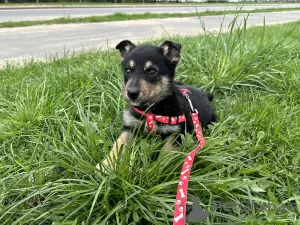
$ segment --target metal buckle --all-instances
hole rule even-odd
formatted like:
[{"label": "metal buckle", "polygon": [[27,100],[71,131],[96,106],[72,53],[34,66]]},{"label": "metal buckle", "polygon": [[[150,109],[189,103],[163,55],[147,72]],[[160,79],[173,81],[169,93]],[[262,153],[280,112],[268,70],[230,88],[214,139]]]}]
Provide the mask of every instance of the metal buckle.
[{"label": "metal buckle", "polygon": [[185,96],[187,100],[189,103],[191,110],[192,113],[197,113],[198,115],[198,113],[197,109],[194,108],[191,100],[188,94],[185,95]]}]

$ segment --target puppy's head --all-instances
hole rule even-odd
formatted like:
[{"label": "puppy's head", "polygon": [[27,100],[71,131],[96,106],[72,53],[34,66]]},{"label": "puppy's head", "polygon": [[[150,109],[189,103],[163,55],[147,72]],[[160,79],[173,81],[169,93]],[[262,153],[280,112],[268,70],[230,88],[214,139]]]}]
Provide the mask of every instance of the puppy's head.
[{"label": "puppy's head", "polygon": [[120,51],[125,84],[124,93],[125,98],[132,106],[138,106],[146,104],[149,105],[159,102],[171,94],[175,71],[176,66],[179,60],[181,45],[170,41],[165,41],[161,46],[147,45],[136,46],[128,40],[124,40],[115,47]]}]

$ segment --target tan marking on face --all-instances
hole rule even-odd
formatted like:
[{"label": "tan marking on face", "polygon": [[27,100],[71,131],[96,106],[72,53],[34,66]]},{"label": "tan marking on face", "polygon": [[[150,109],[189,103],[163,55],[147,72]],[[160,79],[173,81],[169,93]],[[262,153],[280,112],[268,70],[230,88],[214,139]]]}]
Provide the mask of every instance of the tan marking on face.
[{"label": "tan marking on face", "polygon": [[125,99],[129,100],[127,99],[129,99],[127,95],[128,88],[130,85],[132,81],[133,80],[129,79],[126,84],[125,88],[124,89],[124,93]]},{"label": "tan marking on face", "polygon": [[171,91],[171,85],[170,81],[168,77],[163,76],[156,84],[153,84],[143,79],[141,79],[139,83],[140,87],[140,93],[137,99],[133,102],[132,103],[130,99],[127,95],[128,88],[130,87],[132,81],[128,80],[124,89],[124,94],[125,100],[129,101],[132,105],[137,105],[141,103],[147,103],[151,104],[156,103],[160,101],[169,95],[170,95]]},{"label": "tan marking on face", "polygon": [[145,64],[145,69],[150,69],[151,65],[152,67],[152,62],[151,61],[147,61]]},{"label": "tan marking on face", "polygon": [[169,79],[166,77],[162,77],[160,82],[155,86],[154,94],[156,93],[160,93],[165,91],[165,90],[169,89]]},{"label": "tan marking on face", "polygon": [[169,78],[168,78],[164,76],[165,77],[162,77],[161,81],[161,85],[164,87],[168,87],[170,81]]},{"label": "tan marking on face", "polygon": [[140,95],[143,100],[146,100],[150,102],[148,103],[153,103],[158,102],[163,99],[170,94],[170,83],[168,78],[166,77],[162,77],[160,81],[158,83],[154,84],[152,84],[144,80],[141,80],[141,95]]},{"label": "tan marking on face", "polygon": [[129,63],[130,68],[133,69],[135,66],[135,62],[132,60],[130,60]]},{"label": "tan marking on face", "polygon": [[150,83],[144,80],[141,80],[140,83],[140,88],[141,94],[140,94],[143,99],[149,99],[149,98],[151,94],[154,90],[156,85]]}]

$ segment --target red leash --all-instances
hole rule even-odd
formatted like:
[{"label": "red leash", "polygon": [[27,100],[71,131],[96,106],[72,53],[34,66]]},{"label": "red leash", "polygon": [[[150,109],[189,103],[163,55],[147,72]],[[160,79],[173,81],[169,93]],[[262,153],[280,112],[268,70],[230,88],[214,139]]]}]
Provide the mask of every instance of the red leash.
[{"label": "red leash", "polygon": [[191,114],[193,122],[195,129],[196,136],[199,143],[197,147],[188,154],[186,158],[182,167],[176,197],[173,225],[185,225],[186,213],[187,194],[188,188],[188,183],[190,175],[190,173],[193,163],[196,152],[200,149],[205,145],[205,140],[203,136],[201,126],[198,117],[198,113],[196,112]]},{"label": "red leash", "polygon": [[[186,207],[187,199],[188,183],[192,166],[196,152],[200,149],[205,145],[205,141],[204,137],[202,133],[201,125],[198,117],[198,113],[196,109],[194,109],[192,103],[188,94],[190,91],[186,89],[179,89],[182,93],[182,95],[186,98],[190,105],[191,109],[191,115],[193,123],[195,130],[196,137],[199,143],[197,147],[188,154],[184,162],[181,172],[176,197],[173,225],[184,225],[186,217]],[[186,118],[184,114],[180,116],[176,117],[172,117],[156,115],[151,113],[146,113],[142,111],[135,107],[133,107],[135,111],[145,116],[146,116],[146,122],[148,129],[151,134],[155,134],[154,120],[163,123],[177,124],[178,123],[185,122]]]}]

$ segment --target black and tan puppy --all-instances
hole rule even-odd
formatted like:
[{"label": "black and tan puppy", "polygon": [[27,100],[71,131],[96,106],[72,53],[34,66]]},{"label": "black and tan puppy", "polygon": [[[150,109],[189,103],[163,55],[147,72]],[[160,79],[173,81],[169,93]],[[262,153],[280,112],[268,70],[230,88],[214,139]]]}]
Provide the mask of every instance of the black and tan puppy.
[{"label": "black and tan puppy", "polygon": [[[180,83],[174,81],[175,71],[180,55],[181,45],[170,41],[166,41],[161,46],[147,45],[143,45],[137,46],[128,40],[124,40],[115,47],[121,52],[122,68],[124,76],[124,98],[129,103],[129,107],[125,110],[123,118],[124,122],[123,130],[120,136],[114,145],[109,158],[102,162],[107,165],[114,163],[112,162],[117,156],[117,149],[126,146],[130,136],[136,128],[141,127],[140,132],[149,132],[144,116],[137,111],[137,109],[144,112],[149,112],[158,115],[172,117],[178,117],[184,114],[186,118],[186,122],[174,123],[161,123],[154,120],[154,132],[165,138],[174,133],[184,133],[185,131],[192,133],[194,129],[191,119],[191,107],[186,97],[184,97],[180,89],[188,89],[192,104],[197,111],[202,127],[206,127],[210,123],[215,120],[215,115],[213,111],[211,103],[213,95],[191,86]],[[167,140],[166,145],[170,144]]]}]

